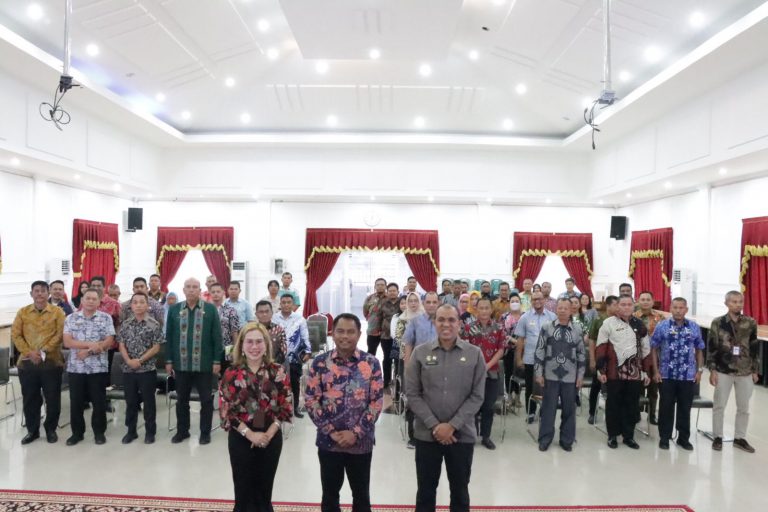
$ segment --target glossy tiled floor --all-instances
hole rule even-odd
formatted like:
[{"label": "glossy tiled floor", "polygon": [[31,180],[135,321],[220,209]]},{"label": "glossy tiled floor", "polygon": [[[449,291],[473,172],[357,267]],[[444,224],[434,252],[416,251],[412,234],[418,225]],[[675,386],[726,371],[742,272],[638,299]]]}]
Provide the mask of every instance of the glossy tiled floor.
[{"label": "glossy tiled floor", "polygon": [[[475,452],[471,489],[472,502],[477,505],[514,504],[569,505],[590,504],[686,504],[698,511],[762,510],[765,506],[764,476],[768,453],[768,390],[759,386],[753,395],[749,438],[758,451],[752,456],[726,445],[722,453],[711,452],[710,442],[700,435],[693,439],[696,449],[691,454],[674,448],[667,452],[658,450],[655,428],[651,440],[638,436],[642,448],[636,452],[620,445],[618,451],[607,448],[604,435],[586,423],[585,415],[578,418],[578,443],[572,453],[565,453],[555,445],[546,453],[541,453],[526,432],[521,417],[508,416],[505,443],[500,443],[500,422],[495,426],[498,449],[493,453],[478,445]],[[232,498],[232,491],[225,432],[215,431],[211,445],[200,447],[195,439],[181,445],[172,445],[165,427],[167,409],[163,397],[158,397],[160,434],[154,446],[119,444],[125,427],[110,422],[107,445],[97,447],[90,436],[77,447],[66,447],[63,441],[69,434],[69,428],[60,429],[60,441],[52,446],[41,440],[23,448],[19,443],[24,434],[19,414],[0,423],[0,488],[29,489],[218,498]],[[414,455],[401,440],[396,416],[382,415],[377,428],[377,445],[374,451],[371,490],[375,503],[412,504],[416,492]],[[274,495],[277,501],[320,501],[320,485],[312,425],[307,418],[298,421],[282,453]],[[440,503],[448,504],[447,482],[443,476],[438,497]],[[727,432],[731,432],[735,406],[730,404],[726,421]],[[711,423],[709,410],[702,413],[702,426],[709,427]],[[68,415],[68,396],[63,396],[63,414]],[[345,487],[342,499],[348,503],[351,497]],[[703,394],[711,394],[711,388],[704,384]],[[118,408],[118,423],[123,419]]]}]

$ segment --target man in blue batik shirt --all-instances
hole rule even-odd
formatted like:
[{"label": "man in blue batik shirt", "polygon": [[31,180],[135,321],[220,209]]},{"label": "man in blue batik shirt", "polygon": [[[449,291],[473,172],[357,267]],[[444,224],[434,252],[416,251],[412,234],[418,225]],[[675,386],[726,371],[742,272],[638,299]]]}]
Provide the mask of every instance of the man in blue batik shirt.
[{"label": "man in blue batik shirt", "polygon": [[273,316],[273,322],[282,327],[285,332],[287,347],[287,360],[289,364],[290,377],[294,403],[294,417],[303,418],[303,414],[299,413],[300,381],[302,374],[302,365],[311,357],[311,348],[306,321],[301,314],[295,312],[293,296],[289,294],[280,296],[280,311]]},{"label": "man in blue batik shirt", "polygon": [[685,318],[688,311],[686,299],[680,297],[673,299],[671,306],[672,317],[668,318],[657,324],[650,342],[652,349],[654,363],[657,369],[654,379],[660,384],[659,429],[660,440],[658,445],[662,449],[668,450],[674,423],[678,432],[677,444],[682,448],[689,451],[694,450],[690,442],[690,412],[695,392],[695,386],[699,384],[704,365],[703,350],[705,346],[699,326],[694,322]]}]

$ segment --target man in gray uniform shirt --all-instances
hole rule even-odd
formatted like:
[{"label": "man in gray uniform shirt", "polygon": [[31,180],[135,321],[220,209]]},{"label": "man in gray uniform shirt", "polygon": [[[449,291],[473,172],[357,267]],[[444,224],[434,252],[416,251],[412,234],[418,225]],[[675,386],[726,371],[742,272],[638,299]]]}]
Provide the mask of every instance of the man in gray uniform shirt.
[{"label": "man in gray uniform shirt", "polygon": [[469,512],[470,503],[468,487],[470,476],[476,432],[474,419],[483,402],[486,371],[485,363],[481,350],[458,337],[460,322],[457,309],[450,305],[442,305],[437,310],[435,320],[437,340],[420,345],[414,349],[406,370],[406,393],[410,407],[415,415],[416,462],[417,480],[416,512],[431,512],[435,510],[437,487],[444,458],[451,491],[450,512]]}]

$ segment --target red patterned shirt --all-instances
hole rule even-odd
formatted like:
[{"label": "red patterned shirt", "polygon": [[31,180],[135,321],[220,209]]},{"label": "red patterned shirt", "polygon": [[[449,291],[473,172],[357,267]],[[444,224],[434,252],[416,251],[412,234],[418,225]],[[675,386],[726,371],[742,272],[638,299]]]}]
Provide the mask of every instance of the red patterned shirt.
[{"label": "red patterned shirt", "polygon": [[264,411],[264,430],[276,421],[290,421],[293,413],[292,396],[289,376],[281,365],[273,363],[268,365],[264,365],[255,373],[246,365],[235,365],[226,370],[220,382],[219,388],[220,394],[220,413],[222,427],[226,430],[237,427],[242,423],[255,430],[258,426],[253,424],[256,411]]},{"label": "red patterned shirt", "polygon": [[[494,321],[490,321],[484,327],[478,319],[465,325],[460,333],[461,338],[479,348],[483,354],[486,363],[488,363],[498,351],[504,349],[506,341],[506,335],[502,326]],[[493,378],[499,370],[498,361],[489,371]]]}]

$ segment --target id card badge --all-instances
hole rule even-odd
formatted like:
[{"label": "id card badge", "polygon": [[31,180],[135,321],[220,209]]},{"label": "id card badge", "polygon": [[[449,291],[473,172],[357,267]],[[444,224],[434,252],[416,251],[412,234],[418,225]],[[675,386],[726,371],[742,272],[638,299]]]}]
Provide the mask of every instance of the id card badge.
[{"label": "id card badge", "polygon": [[732,348],[732,355],[735,356],[740,356],[740,347],[734,345]]}]

